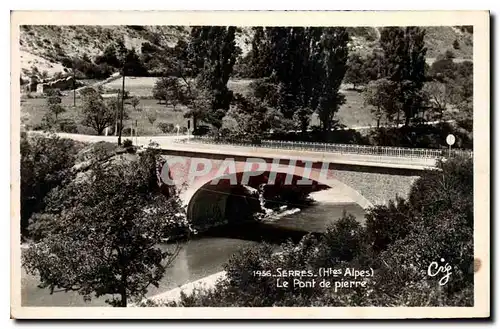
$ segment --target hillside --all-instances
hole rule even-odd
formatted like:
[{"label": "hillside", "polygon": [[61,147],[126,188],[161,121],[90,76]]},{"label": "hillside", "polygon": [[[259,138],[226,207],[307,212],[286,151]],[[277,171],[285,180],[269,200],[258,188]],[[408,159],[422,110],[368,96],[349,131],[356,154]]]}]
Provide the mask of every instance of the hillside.
[{"label": "hillside", "polygon": [[184,39],[188,34],[188,29],[184,27],[168,26],[72,26],[41,25],[37,26],[21,26],[20,37],[21,67],[24,74],[33,65],[37,66],[40,72],[47,70],[49,74],[54,74],[58,69],[62,69],[60,59],[66,57],[70,58],[75,57],[81,58],[85,55],[91,58],[101,54],[107,46],[122,40],[128,49],[134,48],[139,52],[143,43],[147,42],[160,47],[173,47],[179,39]]},{"label": "hillside", "polygon": [[[134,48],[139,52],[143,43],[147,42],[159,47],[172,47],[181,39],[185,40],[189,33],[189,27],[171,26],[54,26],[41,25],[37,26],[22,26],[20,36],[21,66],[24,78],[32,66],[36,66],[40,72],[46,71],[51,76],[63,70],[60,59],[75,57],[81,58],[85,55],[92,59],[101,54],[107,46],[122,40],[127,48]],[[428,49],[427,56],[430,62],[446,50],[452,50],[456,58],[463,59],[472,59],[472,32],[466,27],[426,27],[427,32],[425,41]],[[349,27],[348,30],[351,37],[350,47],[352,52],[356,52],[365,55],[370,53],[378,46],[379,28],[369,27]],[[236,41],[244,56],[250,49],[251,45],[252,30],[247,26],[239,30]]]}]

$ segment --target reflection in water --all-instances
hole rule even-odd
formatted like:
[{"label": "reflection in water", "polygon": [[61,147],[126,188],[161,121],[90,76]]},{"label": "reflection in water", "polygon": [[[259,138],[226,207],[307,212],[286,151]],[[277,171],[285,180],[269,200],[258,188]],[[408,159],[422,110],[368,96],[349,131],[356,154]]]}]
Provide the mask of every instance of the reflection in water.
[{"label": "reflection in water", "polygon": [[[223,270],[223,264],[239,249],[255,245],[262,241],[273,243],[279,243],[291,238],[296,241],[307,232],[323,232],[329,224],[339,219],[344,211],[355,216],[359,221],[363,221],[365,210],[355,203],[334,203],[321,201],[296,213],[284,212],[281,217],[259,223],[236,226],[228,226],[222,229],[207,232],[208,235],[182,243],[182,249],[177,257],[166,271],[165,275],[158,287],[149,287],[148,296],[158,294]],[[93,298],[90,303],[85,303],[82,297],[75,293],[57,293],[50,295],[47,289],[39,289],[37,278],[27,275],[23,269],[22,284],[22,300],[23,306],[105,306],[105,296],[98,299]],[[174,248],[172,245],[161,245],[162,249]]]}]

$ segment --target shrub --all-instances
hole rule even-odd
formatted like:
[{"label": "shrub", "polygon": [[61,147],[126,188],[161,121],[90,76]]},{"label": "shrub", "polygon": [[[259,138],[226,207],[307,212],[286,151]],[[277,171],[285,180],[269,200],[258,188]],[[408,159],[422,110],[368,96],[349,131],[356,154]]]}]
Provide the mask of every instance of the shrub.
[{"label": "shrub", "polygon": [[404,238],[408,235],[410,228],[410,224],[414,218],[410,204],[405,200],[401,198],[396,198],[396,200],[390,200],[388,205],[383,205],[375,206],[366,212],[366,220],[367,238],[372,247],[376,251],[385,250],[389,245],[400,239]]},{"label": "shrub", "polygon": [[122,135],[131,136],[132,136],[134,131],[133,128],[129,127],[127,127],[122,130]]},{"label": "shrub", "polygon": [[157,124],[158,128],[163,132],[161,133],[170,133],[175,131],[175,126],[171,123],[170,123],[161,122]]},{"label": "shrub", "polygon": [[59,131],[67,133],[78,133],[78,128],[76,122],[72,119],[67,118],[65,119],[59,119],[58,121]]},{"label": "shrub", "polygon": [[123,143],[123,147],[128,148],[133,146],[133,144],[132,140],[128,139],[125,139]]}]

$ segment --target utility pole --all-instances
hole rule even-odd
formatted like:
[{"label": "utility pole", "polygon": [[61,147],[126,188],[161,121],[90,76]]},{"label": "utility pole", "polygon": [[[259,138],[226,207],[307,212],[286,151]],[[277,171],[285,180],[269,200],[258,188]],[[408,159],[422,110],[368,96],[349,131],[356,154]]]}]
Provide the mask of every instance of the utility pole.
[{"label": "utility pole", "polygon": [[76,79],[75,70],[73,67],[73,88],[74,94],[73,92],[74,96],[74,106],[76,109]]},{"label": "utility pole", "polygon": [[119,130],[118,145],[121,145],[122,128],[123,122],[124,101],[124,97],[125,79],[125,65],[123,66],[122,79],[122,95],[120,113],[120,123],[118,129]]}]

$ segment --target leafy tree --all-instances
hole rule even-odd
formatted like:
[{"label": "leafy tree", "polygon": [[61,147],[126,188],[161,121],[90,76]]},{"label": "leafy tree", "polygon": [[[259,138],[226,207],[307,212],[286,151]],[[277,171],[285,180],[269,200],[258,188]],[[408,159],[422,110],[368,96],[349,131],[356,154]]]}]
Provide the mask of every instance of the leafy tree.
[{"label": "leafy tree", "polygon": [[153,110],[154,111],[149,111],[147,114],[147,118],[151,125],[155,124],[154,123],[157,119],[157,112]]},{"label": "leafy tree", "polygon": [[348,68],[346,72],[344,82],[353,84],[353,89],[356,89],[356,85],[362,85],[368,83],[369,78],[365,64],[365,62],[359,54],[354,53],[349,56],[347,64]]},{"label": "leafy tree", "polygon": [[460,45],[457,39],[455,39],[453,43],[453,48],[458,50],[459,48],[460,50]]},{"label": "leafy tree", "polygon": [[364,99],[366,104],[372,106],[372,113],[377,120],[377,128],[381,127],[380,126],[380,120],[385,116],[391,120],[395,113],[399,111],[400,104],[399,104],[397,99],[393,97],[394,83],[387,79],[380,79],[375,81],[370,82],[364,92]]},{"label": "leafy tree", "polygon": [[[227,83],[232,72],[236,60],[241,50],[236,46],[235,39],[236,28],[220,26],[195,26],[191,28],[190,35],[186,42],[179,41],[173,51],[174,56],[163,56],[164,75],[178,76],[182,81],[183,85],[182,102],[190,109],[184,116],[193,119],[193,129],[197,129],[197,122],[201,119],[217,128],[221,126],[223,117],[229,108],[233,93],[227,88]],[[164,39],[168,41],[168,35],[163,35]]]},{"label": "leafy tree", "polygon": [[137,106],[141,103],[140,102],[139,98],[134,96],[134,97],[131,98],[131,104],[134,110],[137,110]]},{"label": "leafy tree", "polygon": [[127,50],[125,47],[120,54],[119,50],[119,57],[118,57],[122,64],[122,69],[127,76],[147,76],[148,73],[141,60],[137,54],[134,48]]},{"label": "leafy tree", "polygon": [[264,135],[269,129],[278,128],[283,119],[281,114],[274,111],[258,100],[252,97],[244,97],[240,94],[236,94],[234,100],[234,104],[224,117],[220,133],[222,137],[233,141],[237,141],[246,143],[248,142],[259,145]]},{"label": "leafy tree", "polygon": [[40,77],[43,80],[47,80],[49,77],[48,71],[46,70],[45,70],[41,72]]},{"label": "leafy tree", "polygon": [[79,292],[87,301],[94,297],[111,295],[107,302],[114,306],[126,307],[129,301],[140,301],[145,295],[150,284],[157,287],[167,267],[176,256],[178,249],[163,251],[156,246],[165,239],[188,228],[184,212],[176,196],[167,197],[159,192],[156,174],[157,155],[151,151],[147,151],[134,160],[122,160],[112,164],[94,163],[86,177],[77,181],[73,181],[51,193],[48,208],[45,213],[53,218],[54,231],[37,243],[30,246],[23,256],[22,264],[29,273],[38,274],[40,278],[40,287],[49,288],[52,293],[56,289]]},{"label": "leafy tree", "polygon": [[254,33],[251,44],[252,46],[248,56],[250,60],[250,68],[251,66],[250,77],[253,78],[262,78],[267,77],[271,74],[272,68],[270,64],[271,56],[270,48],[268,40],[266,38],[266,33],[264,27],[253,27],[252,29]]},{"label": "leafy tree", "polygon": [[[307,119],[300,118],[296,112],[302,109],[301,113],[306,114],[303,110],[305,108],[312,108],[310,104],[313,86],[311,64],[310,59],[311,53],[309,44],[314,43],[313,39],[320,31],[315,30],[302,27],[270,27],[265,30],[266,39],[264,48],[260,52],[263,64],[269,66],[270,75],[266,82],[274,84],[273,88],[277,95],[272,95],[268,94],[266,101],[270,104],[274,103],[286,119],[291,120],[295,117],[296,122],[303,122]],[[266,72],[255,72],[261,74]]]},{"label": "leafy tree", "polygon": [[339,89],[347,69],[346,65],[348,54],[348,45],[349,38],[345,28],[325,28],[321,37],[314,47],[312,52],[313,72],[314,90],[313,89],[314,107],[321,121],[322,126],[322,130],[325,135],[332,127],[334,115],[345,101],[345,96],[339,92]]},{"label": "leafy tree", "polygon": [[430,76],[436,83],[441,83],[441,90],[445,89],[447,93],[441,94],[448,104],[452,104],[455,108],[459,110],[459,113],[455,115],[455,118],[463,124],[468,127],[467,130],[472,131],[473,81],[473,65],[471,61],[466,61],[459,63],[454,63],[452,58],[444,58],[433,63],[430,70]]},{"label": "leafy tree", "polygon": [[[218,129],[221,127],[222,119],[229,108],[233,96],[232,92],[227,87],[227,83],[232,72],[237,57],[240,51],[235,42],[235,38],[236,28],[232,26],[228,27],[216,26],[205,26],[201,27],[194,27],[191,31],[190,45],[188,47],[189,55],[189,59],[193,67],[193,71],[198,73],[196,82],[198,87],[207,90],[207,94],[210,98],[211,106],[205,110],[209,111],[202,117],[205,121],[211,124]],[[193,117],[193,128],[196,129],[195,119]]]},{"label": "leafy tree", "polygon": [[[425,30],[418,27],[386,27],[381,30],[381,34],[380,43],[384,53],[384,69],[383,76],[396,83],[396,88],[393,92],[395,97],[399,98],[405,118],[405,125],[408,126],[411,120],[418,112],[423,100],[421,90],[425,81],[425,60],[427,49],[424,42]],[[399,125],[399,110],[397,116],[397,122]]]},{"label": "leafy tree", "polygon": [[58,90],[50,89],[47,92],[47,104],[49,108],[50,113],[54,115],[56,117],[55,118],[56,123],[58,119],[58,115],[66,111],[66,110],[61,104],[62,101]]},{"label": "leafy tree", "polygon": [[174,112],[177,104],[185,102],[186,86],[181,84],[177,77],[160,77],[155,83],[153,90],[153,97],[161,101],[163,100],[168,107],[169,104],[173,106]]},{"label": "leafy tree", "polygon": [[[105,103],[101,94],[96,89],[88,87],[80,91],[82,100],[82,115],[83,117],[82,124],[88,127],[95,129],[98,135],[102,135],[105,128],[112,125],[116,119],[116,108]],[[112,104],[117,102],[115,100]]]},{"label": "leafy tree", "polygon": [[121,67],[120,62],[117,56],[117,50],[114,44],[109,44],[105,49],[102,55],[96,57],[95,62],[97,64],[106,64],[116,68]]},{"label": "leafy tree", "polygon": [[[120,115],[124,121],[129,119],[129,114],[125,107],[122,111],[122,100],[121,91],[120,89],[115,97],[108,98],[105,102],[105,106],[108,108],[109,112],[114,113],[114,122],[115,124],[113,134],[118,135],[120,128],[123,132],[123,128],[120,124]],[[125,91],[125,99],[129,98],[128,97],[128,93],[129,92]]]},{"label": "leafy tree", "polygon": [[446,110],[450,100],[451,95],[450,93],[450,89],[447,84],[435,81],[430,81],[425,84],[423,90],[425,94],[426,94],[432,109],[437,115],[437,118],[441,121],[443,118],[443,114]]},{"label": "leafy tree", "polygon": [[80,148],[78,144],[71,140],[59,138],[55,134],[48,137],[41,135],[32,135],[22,134],[20,146],[20,170],[21,222],[21,233],[27,236],[27,229],[30,218],[33,213],[41,211],[45,206],[45,196],[55,187],[60,185],[70,174],[70,169],[74,162],[76,154]]},{"label": "leafy tree", "polygon": [[[317,27],[306,28],[302,27],[271,27],[263,29],[256,27],[254,35],[251,54],[254,65],[253,76],[261,78],[253,84],[255,97],[278,109],[286,120],[292,121],[305,132],[309,124],[310,116],[314,110],[318,111],[324,126],[332,127],[333,121],[333,115],[341,104],[343,97],[337,92],[345,72],[345,62],[347,58],[347,35],[343,29],[329,29]],[[340,45],[345,41],[344,48]],[[331,106],[327,106],[328,101]]]},{"label": "leafy tree", "polygon": [[439,81],[444,82],[455,79],[455,77],[457,66],[454,62],[452,58],[445,58],[434,61],[430,68],[430,77]]}]

